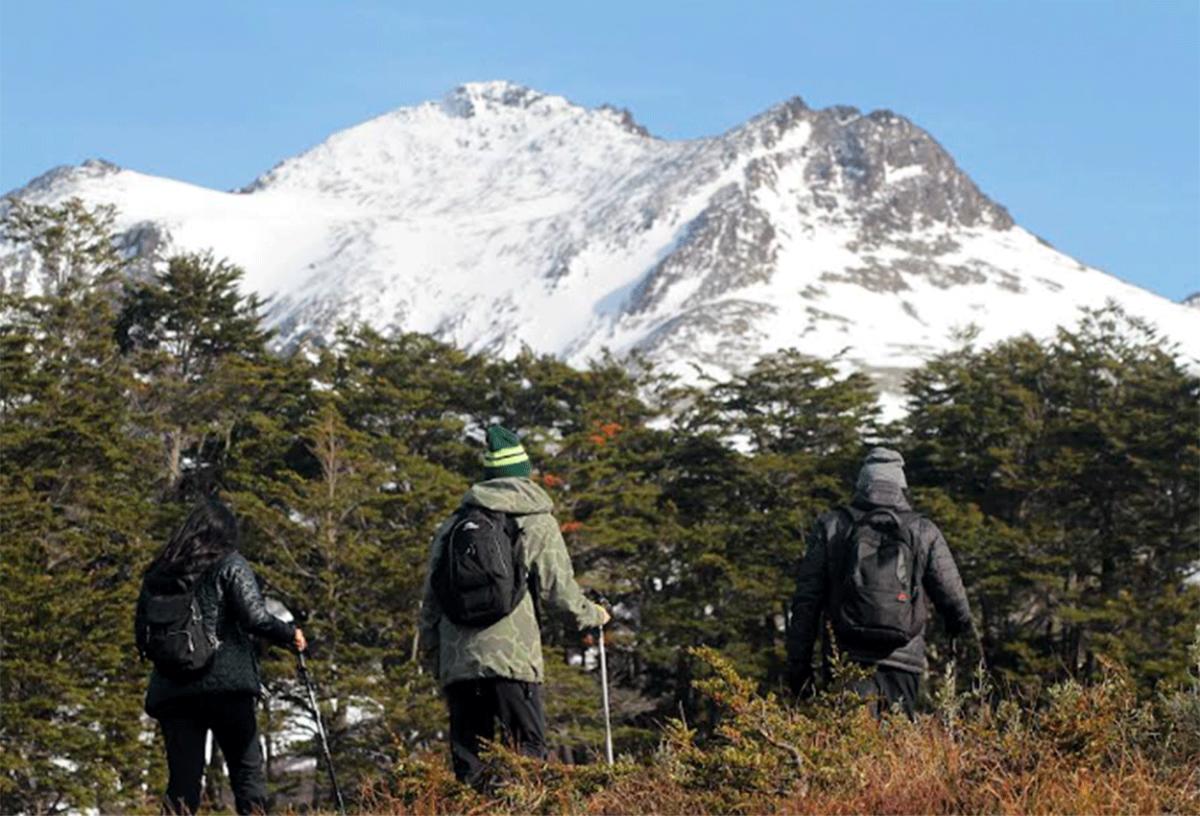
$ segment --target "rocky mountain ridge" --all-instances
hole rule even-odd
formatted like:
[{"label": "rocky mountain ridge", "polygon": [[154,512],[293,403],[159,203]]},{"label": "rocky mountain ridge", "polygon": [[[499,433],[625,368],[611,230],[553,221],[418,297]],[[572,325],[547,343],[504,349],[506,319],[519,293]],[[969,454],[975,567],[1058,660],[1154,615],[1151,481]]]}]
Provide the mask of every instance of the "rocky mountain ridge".
[{"label": "rocky mountain ridge", "polygon": [[[628,112],[607,106],[591,109],[509,82],[461,85],[439,101],[399,109],[336,134],[310,150],[282,162],[239,191],[220,192],[94,162],[50,171],[11,195],[47,203],[73,196],[118,207],[126,245],[152,263],[173,250],[210,248],[247,269],[246,285],[271,299],[267,316],[282,346],[328,338],[339,323],[362,320],[380,328],[427,331],[468,348],[511,353],[526,345],[582,365],[606,348],[620,355],[637,352],[686,377],[742,370],[761,354],[786,346],[842,359],[875,375],[886,393],[895,393],[900,373],[954,343],[955,331],[974,323],[985,342],[1027,331],[1041,336],[1076,320],[1079,308],[1112,300],[1154,323],[1193,357],[1200,356],[1191,310],[1077,262],[1015,224],[1008,211],[985,195],[932,136],[899,114],[842,107],[814,109],[795,97],[716,137],[676,141],[654,138]],[[0,247],[0,286],[36,287],[37,274]]]}]

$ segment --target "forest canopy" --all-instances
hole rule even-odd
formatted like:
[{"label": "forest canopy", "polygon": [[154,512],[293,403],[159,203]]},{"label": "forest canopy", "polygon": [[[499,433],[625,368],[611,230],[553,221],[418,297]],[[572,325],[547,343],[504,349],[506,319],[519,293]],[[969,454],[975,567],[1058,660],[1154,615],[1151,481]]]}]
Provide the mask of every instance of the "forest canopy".
[{"label": "forest canopy", "polygon": [[[858,464],[869,445],[884,443],[904,452],[916,507],[940,525],[963,571],[993,686],[1031,700],[1056,681],[1100,679],[1106,665],[1122,665],[1139,700],[1195,681],[1189,650],[1200,622],[1199,378],[1175,350],[1116,306],[1085,314],[1051,338],[1019,337],[983,348],[970,339],[909,374],[904,418],[884,423],[871,379],[793,348],[770,354],[740,375],[695,387],[670,381],[646,365],[605,358],[581,370],[527,351],[509,360],[465,351],[425,335],[346,327],[333,340],[275,353],[258,298],[241,290],[242,269],[208,254],[181,254],[134,271],[113,237],[115,213],[73,201],[53,208],[9,200],[1,236],[41,286],[0,293],[0,808],[7,812],[134,808],[162,785],[164,763],[141,704],[148,670],[133,646],[132,618],[141,572],[197,497],[217,492],[236,510],[243,527],[243,549],[271,594],[304,613],[332,741],[348,791],[441,744],[445,715],[433,681],[417,664],[416,622],[429,539],[481,470],[481,429],[495,420],[520,433],[542,486],[550,493],[580,581],[614,605],[609,651],[619,752],[638,757],[656,749],[664,722],[711,723],[719,712],[702,693],[696,646],[763,692],[782,691],[787,605],[806,530],[819,513],[848,500]],[[561,759],[587,761],[600,743],[595,671],[587,644],[553,619],[546,624],[548,736]],[[286,756],[316,756],[311,733],[295,733],[300,691],[286,653],[265,656],[267,740],[273,769]],[[934,626],[931,636],[933,673],[946,666],[950,643]]]}]

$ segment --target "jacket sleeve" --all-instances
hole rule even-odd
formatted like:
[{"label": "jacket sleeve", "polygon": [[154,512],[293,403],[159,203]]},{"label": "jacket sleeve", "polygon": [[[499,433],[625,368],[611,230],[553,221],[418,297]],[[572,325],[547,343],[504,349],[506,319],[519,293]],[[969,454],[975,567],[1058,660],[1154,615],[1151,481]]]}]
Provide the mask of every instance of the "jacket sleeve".
[{"label": "jacket sleeve", "polygon": [[967,595],[955,561],[944,537],[936,525],[926,520],[923,524],[923,537],[929,544],[928,561],[923,580],[923,585],[937,611],[945,619],[946,629],[952,636],[973,630],[973,625]]},{"label": "jacket sleeve", "polygon": [[557,523],[552,516],[547,515],[538,519],[524,528],[530,536],[531,566],[536,575],[537,586],[542,603],[569,615],[580,630],[599,626],[602,620],[599,608],[585,597],[575,578],[569,554]]},{"label": "jacket sleeve", "polygon": [[225,593],[229,607],[244,630],[279,645],[287,645],[292,642],[296,628],[294,624],[273,616],[267,610],[255,577],[247,561],[239,555],[234,557],[225,572]]},{"label": "jacket sleeve", "polygon": [[790,620],[786,640],[789,674],[806,675],[812,671],[812,652],[823,610],[826,604],[826,577],[828,554],[827,526],[819,520],[808,535],[806,552],[797,572],[796,588],[792,598]]},{"label": "jacket sleeve", "polygon": [[432,587],[432,576],[434,564],[442,546],[441,540],[445,530],[445,526],[434,536],[424,581],[421,605],[418,617],[418,632],[419,652],[421,664],[433,675],[437,676],[440,644],[439,628],[442,612],[437,596]]}]

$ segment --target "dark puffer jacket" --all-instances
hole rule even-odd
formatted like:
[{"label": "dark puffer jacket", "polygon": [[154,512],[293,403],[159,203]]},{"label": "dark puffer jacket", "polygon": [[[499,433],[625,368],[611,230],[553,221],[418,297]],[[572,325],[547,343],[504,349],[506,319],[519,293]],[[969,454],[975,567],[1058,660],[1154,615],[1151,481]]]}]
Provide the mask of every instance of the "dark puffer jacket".
[{"label": "dark puffer jacket", "polygon": [[[789,673],[801,677],[810,671],[814,641],[828,612],[830,593],[843,574],[847,545],[849,520],[844,512],[832,511],[819,517],[808,539],[807,550],[798,572],[787,638]],[[934,607],[944,618],[947,631],[954,634],[970,631],[973,627],[966,593],[954,559],[942,534],[933,522],[923,518],[917,521],[916,538],[925,566],[921,584]],[[926,669],[925,640],[923,632],[904,645],[894,649],[839,642],[838,646],[849,658],[857,662],[921,673]],[[889,482],[877,482],[855,495],[854,506],[865,511],[883,507],[898,512],[909,512],[911,508],[899,487]]]},{"label": "dark puffer jacket", "polygon": [[195,679],[178,681],[162,676],[156,669],[152,672],[145,702],[145,711],[155,717],[165,703],[191,696],[216,693],[248,693],[257,695],[260,690],[258,662],[251,635],[256,635],[278,645],[291,644],[295,634],[295,626],[268,613],[252,569],[244,557],[234,551],[198,576],[163,574],[147,576],[138,601],[135,619],[135,635],[140,647],[144,642],[144,603],[149,590],[167,591],[183,582],[198,581],[197,598],[206,628],[216,635],[219,645],[208,670]]}]

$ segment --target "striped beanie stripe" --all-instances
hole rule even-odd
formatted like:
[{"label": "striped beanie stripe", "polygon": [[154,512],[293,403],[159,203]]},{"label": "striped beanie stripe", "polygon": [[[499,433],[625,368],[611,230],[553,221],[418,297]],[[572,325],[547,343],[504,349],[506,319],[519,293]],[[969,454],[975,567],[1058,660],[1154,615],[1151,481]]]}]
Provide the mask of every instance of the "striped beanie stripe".
[{"label": "striped beanie stripe", "polygon": [[485,478],[489,479],[516,476],[528,477],[531,473],[531,465],[528,455],[516,434],[499,425],[494,425],[487,428],[486,435],[488,450],[484,457]]}]

